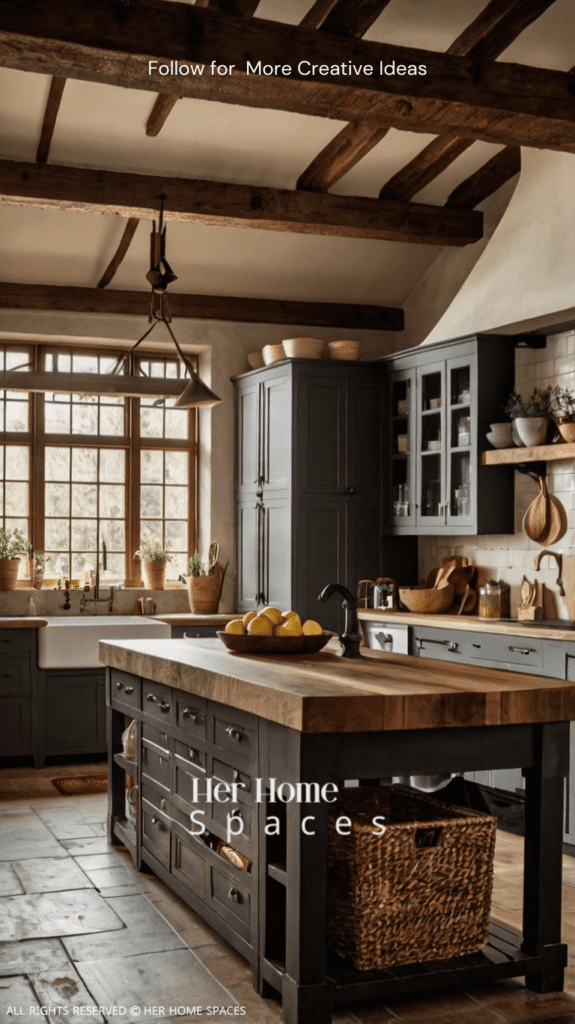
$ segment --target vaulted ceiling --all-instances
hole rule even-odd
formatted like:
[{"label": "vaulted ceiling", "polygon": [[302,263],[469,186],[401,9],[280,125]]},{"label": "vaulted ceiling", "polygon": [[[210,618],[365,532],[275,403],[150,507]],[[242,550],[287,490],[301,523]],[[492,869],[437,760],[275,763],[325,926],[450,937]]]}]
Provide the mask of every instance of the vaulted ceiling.
[{"label": "vaulted ceiling", "polygon": [[[89,0],[72,8],[63,0],[35,0],[19,5],[0,2],[0,282],[0,306],[67,300],[69,308],[89,308],[90,293],[57,293],[54,288],[99,289],[99,303],[107,291],[147,291],[150,219],[165,194],[168,226],[168,256],[179,278],[173,290],[181,294],[281,300],[296,302],[369,304],[384,308],[366,316],[370,326],[390,326],[398,308],[444,245],[473,244],[481,235],[480,202],[519,170],[521,144],[575,152],[575,102],[571,77],[573,0],[273,0],[196,0],[195,6],[170,0]],[[209,54],[220,64],[279,58],[295,66],[300,58],[377,63],[393,59],[428,64],[426,77],[366,79],[308,76],[149,77],[147,59],[209,61]],[[231,306],[229,317],[257,319],[257,307]],[[262,319],[273,319],[272,307],[261,304]],[[43,291],[9,286],[51,286]]]}]

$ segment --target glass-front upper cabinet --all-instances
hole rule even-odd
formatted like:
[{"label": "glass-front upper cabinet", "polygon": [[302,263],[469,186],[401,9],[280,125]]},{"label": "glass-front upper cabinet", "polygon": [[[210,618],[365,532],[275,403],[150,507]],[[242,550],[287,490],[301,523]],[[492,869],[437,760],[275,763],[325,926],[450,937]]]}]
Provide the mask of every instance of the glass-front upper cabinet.
[{"label": "glass-front upper cabinet", "polygon": [[453,536],[513,532],[514,504],[513,470],[508,466],[482,466],[481,451],[489,446],[486,437],[492,423],[501,421],[505,401],[514,388],[515,357],[514,340],[510,337],[494,335],[475,335],[440,344],[424,345],[380,360],[387,375],[387,463],[384,499],[386,529],[389,533],[426,535],[441,534]]}]

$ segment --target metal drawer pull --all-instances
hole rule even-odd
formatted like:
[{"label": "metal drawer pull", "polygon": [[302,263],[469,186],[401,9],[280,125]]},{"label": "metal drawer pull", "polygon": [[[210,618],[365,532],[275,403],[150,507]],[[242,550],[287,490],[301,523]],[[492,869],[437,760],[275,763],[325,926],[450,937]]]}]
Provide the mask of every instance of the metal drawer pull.
[{"label": "metal drawer pull", "polygon": [[481,644],[476,643],[472,643],[472,647],[476,649],[481,649]]},{"label": "metal drawer pull", "polygon": [[148,701],[153,702],[157,702],[157,698],[156,695],[148,693],[146,698]]},{"label": "metal drawer pull", "polygon": [[159,832],[160,831],[165,829],[164,823],[159,819],[154,816],[152,818],[152,824],[156,826]]},{"label": "metal drawer pull", "polygon": [[125,690],[126,694],[130,694],[134,691],[134,687],[132,686],[126,686]]},{"label": "metal drawer pull", "polygon": [[201,723],[201,717],[199,713],[196,709],[190,708],[184,708],[182,712],[182,717],[187,718],[189,717],[194,724]]},{"label": "metal drawer pull", "polygon": [[193,748],[189,748],[189,757],[191,761],[193,761],[199,756],[199,752]]},{"label": "metal drawer pull", "polygon": [[121,690],[123,687],[123,683],[119,681],[116,684],[118,690]]},{"label": "metal drawer pull", "polygon": [[228,893],[228,897],[236,903],[241,903],[241,895],[239,891],[235,888],[231,888]]},{"label": "metal drawer pull", "polygon": [[232,726],[228,726],[225,731],[230,737],[232,739],[237,742],[240,742],[242,738],[242,734],[239,730]]},{"label": "metal drawer pull", "polygon": [[165,811],[167,807],[167,802],[165,798],[161,798],[160,803],[160,810]]},{"label": "metal drawer pull", "polygon": [[228,819],[238,819],[242,821],[243,821],[243,816],[240,810],[240,809],[237,808],[227,814]]},{"label": "metal drawer pull", "polygon": [[160,707],[161,711],[165,713],[166,712],[170,710],[170,705],[164,701],[163,701],[161,702],[160,703]]},{"label": "metal drawer pull", "polygon": [[423,648],[425,644],[434,644],[446,646],[448,651],[452,652],[458,650],[458,643],[451,640],[443,640],[423,638],[415,638],[419,649]]},{"label": "metal drawer pull", "polygon": [[14,674],[12,673],[4,673],[1,678],[5,679],[9,679],[14,678]]},{"label": "metal drawer pull", "polygon": [[509,651],[515,653],[524,655],[528,655],[531,653],[537,653],[536,649],[525,648],[521,648],[512,646],[509,646]]},{"label": "metal drawer pull", "polygon": [[234,768],[232,779],[233,783],[241,783],[243,786],[246,792],[249,792],[251,787],[251,780],[246,776],[246,781],[242,782],[241,772]]}]

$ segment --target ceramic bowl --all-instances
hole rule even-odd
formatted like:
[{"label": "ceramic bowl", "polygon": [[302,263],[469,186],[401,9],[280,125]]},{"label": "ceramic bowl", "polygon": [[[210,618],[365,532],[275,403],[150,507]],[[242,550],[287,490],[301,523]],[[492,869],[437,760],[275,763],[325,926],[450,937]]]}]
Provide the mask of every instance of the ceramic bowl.
[{"label": "ceramic bowl", "polygon": [[492,432],[486,434],[486,438],[495,449],[504,449],[514,447],[511,438],[506,435],[499,435]]},{"label": "ceramic bowl", "polygon": [[325,350],[325,344],[321,339],[307,338],[294,338],[281,341],[287,358],[298,358],[319,359],[323,357]]},{"label": "ceramic bowl", "polygon": [[336,635],[326,631],[321,634],[307,636],[303,635],[291,637],[260,636],[247,634],[235,634],[218,631],[217,635],[220,641],[228,650],[241,654],[285,654],[289,655],[317,653]]},{"label": "ceramic bowl", "polygon": [[343,341],[335,341],[328,344],[328,357],[335,360],[340,360],[355,361],[359,360],[361,351],[361,346],[359,341],[349,340]]},{"label": "ceramic bowl", "polygon": [[263,354],[259,351],[247,355],[247,359],[249,366],[253,369],[260,368],[264,366]]},{"label": "ceramic bowl", "polygon": [[282,343],[277,344],[272,344],[264,346],[262,350],[262,354],[264,363],[267,366],[286,358],[286,354]]}]

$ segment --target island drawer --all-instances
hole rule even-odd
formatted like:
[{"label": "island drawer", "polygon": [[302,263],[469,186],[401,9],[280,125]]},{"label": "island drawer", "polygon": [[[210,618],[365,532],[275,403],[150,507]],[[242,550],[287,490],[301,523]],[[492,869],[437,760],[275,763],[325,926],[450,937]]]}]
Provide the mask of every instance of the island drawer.
[{"label": "island drawer", "polygon": [[163,756],[167,757],[169,750],[169,738],[167,733],[146,722],[142,722],[142,740],[145,741],[145,746],[149,748],[156,747],[159,753],[164,752]]},{"label": "island drawer", "polygon": [[[255,805],[234,803],[222,803],[214,801],[212,808],[212,820],[224,830],[227,836],[228,822],[230,829],[230,838],[225,840],[232,846],[236,845],[249,848],[251,846],[252,834],[255,828],[255,818],[256,810]],[[240,820],[242,830],[240,831],[238,822]]]},{"label": "island drawer", "polygon": [[249,888],[235,879],[231,879],[227,874],[210,865],[208,879],[208,890],[206,894],[207,901],[211,902],[218,915],[226,921],[240,936],[248,941],[250,940],[250,908],[251,898]]},{"label": "island drawer", "polygon": [[0,629],[0,657],[6,657],[15,654],[23,654],[30,653],[31,649],[31,630],[27,628],[15,629],[8,629]]},{"label": "island drawer", "polygon": [[214,703],[213,707],[212,730],[212,741],[216,746],[230,751],[246,761],[254,761],[257,754],[257,720],[253,715]]},{"label": "island drawer", "polygon": [[174,768],[174,783],[173,790],[174,796],[191,808],[198,807],[205,811],[207,817],[211,817],[211,805],[205,804],[205,773],[200,771],[193,772],[193,764],[189,766],[191,771],[182,767],[181,761],[176,761]]},{"label": "island drawer", "polygon": [[171,757],[169,753],[161,755],[154,748],[149,747],[144,740],[142,743],[141,769],[143,779],[148,779],[165,790],[169,794],[171,787]]},{"label": "island drawer", "polygon": [[175,725],[198,738],[205,739],[207,730],[207,701],[194,695],[175,690],[172,692],[175,711]]},{"label": "island drawer", "polygon": [[204,776],[206,769],[206,753],[198,748],[182,742],[176,739],[175,744],[175,752],[176,764],[178,764],[186,771],[193,775],[200,777]]},{"label": "island drawer", "polygon": [[203,897],[204,889],[205,862],[202,850],[203,844],[191,838],[184,840],[175,826],[172,833],[172,856],[171,873],[183,884]]},{"label": "island drawer", "polygon": [[30,666],[27,659],[7,659],[5,661],[0,659],[0,697],[27,696],[30,694]]},{"label": "island drawer", "polygon": [[173,722],[173,709],[172,692],[169,687],[145,679],[142,694],[142,711],[147,715],[162,721],[163,725],[169,726]]},{"label": "island drawer", "polygon": [[142,837],[142,846],[146,849],[161,863],[168,869],[170,865],[170,816],[160,811],[147,797],[154,797],[147,788],[143,786],[141,807]]},{"label": "island drawer", "polygon": [[221,760],[214,757],[212,761],[212,772],[214,779],[224,782],[229,785],[234,783],[238,784],[240,796],[248,800],[253,799],[253,795],[252,777],[247,773]]},{"label": "island drawer", "polygon": [[134,676],[112,668],[111,673],[111,700],[113,704],[120,703],[136,709],[140,708],[140,695],[141,683],[140,679]]}]

